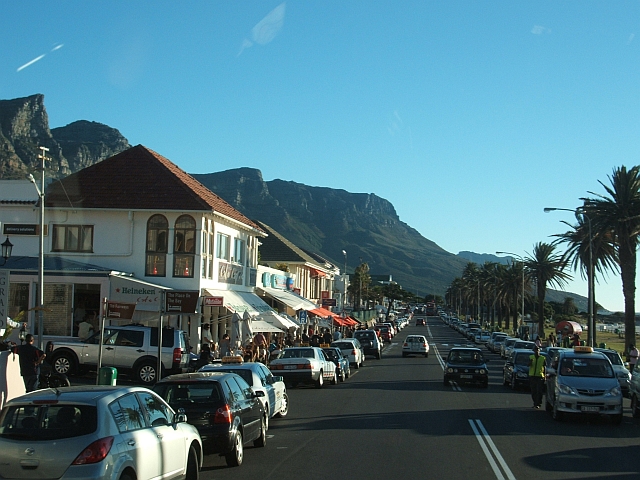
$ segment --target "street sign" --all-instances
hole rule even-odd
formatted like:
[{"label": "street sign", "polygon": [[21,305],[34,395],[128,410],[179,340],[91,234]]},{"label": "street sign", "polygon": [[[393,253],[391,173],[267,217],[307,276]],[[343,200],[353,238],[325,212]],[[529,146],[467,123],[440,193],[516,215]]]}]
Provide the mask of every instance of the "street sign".
[{"label": "street sign", "polygon": [[332,306],[333,307],[337,305],[337,299],[333,298],[323,298],[321,301],[322,307]]},{"label": "street sign", "polygon": [[299,320],[300,324],[307,324],[308,322],[308,316],[307,311],[303,310],[300,310],[298,313]]},{"label": "street sign", "polygon": [[108,301],[107,303],[106,316],[107,318],[111,318],[125,320],[131,320],[133,316],[135,310],[136,304],[132,303],[128,303]]},{"label": "street sign", "polygon": [[204,305],[204,306],[219,307],[223,306],[224,304],[224,298],[221,296],[205,296],[207,297],[203,297]]},{"label": "street sign", "polygon": [[170,313],[196,313],[199,296],[199,291],[187,291],[169,290],[165,292],[165,312]]}]

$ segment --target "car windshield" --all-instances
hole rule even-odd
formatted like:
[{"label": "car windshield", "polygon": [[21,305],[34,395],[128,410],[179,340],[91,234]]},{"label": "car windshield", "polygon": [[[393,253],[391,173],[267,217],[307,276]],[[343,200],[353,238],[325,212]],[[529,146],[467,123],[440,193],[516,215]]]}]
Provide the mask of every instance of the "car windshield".
[{"label": "car windshield", "polygon": [[228,368],[230,367],[217,368],[207,368],[206,371],[222,371],[236,374],[240,376],[251,386],[253,385],[253,374],[249,369],[245,368]]},{"label": "car windshield", "polygon": [[219,402],[223,399],[218,381],[208,381],[204,382],[198,381],[199,382],[181,383],[159,383],[152,389],[157,393],[168,403],[176,408],[186,407],[190,404]]},{"label": "car windshield", "polygon": [[335,350],[329,349],[324,349],[323,351],[328,358],[332,360],[338,358],[338,356]]},{"label": "car windshield", "polygon": [[613,377],[614,375],[610,362],[602,358],[581,358],[575,357],[573,358],[564,358],[561,363],[559,373],[564,376],[598,377]]},{"label": "car windshield", "polygon": [[314,351],[311,349],[300,349],[293,348],[289,349],[285,349],[282,358],[314,358]]},{"label": "car windshield", "polygon": [[354,334],[354,338],[361,339],[373,340],[375,336],[376,335],[372,332],[357,332]]},{"label": "car windshield", "polygon": [[621,359],[619,354],[616,352],[601,352],[603,353],[607,356],[613,365],[623,365],[623,363]]},{"label": "car windshield", "polygon": [[468,350],[458,350],[450,352],[448,360],[449,362],[457,364],[480,364],[484,363],[484,359],[482,354],[478,351]]},{"label": "car windshield", "polygon": [[354,345],[350,343],[344,342],[340,342],[342,343],[334,343],[330,345],[333,347],[338,348],[341,350],[352,350],[354,347]]},{"label": "car windshield", "polygon": [[85,435],[95,432],[97,428],[97,410],[96,406],[52,404],[53,405],[27,405],[11,406],[4,409],[0,421],[0,437],[31,441],[36,440],[57,440]]}]

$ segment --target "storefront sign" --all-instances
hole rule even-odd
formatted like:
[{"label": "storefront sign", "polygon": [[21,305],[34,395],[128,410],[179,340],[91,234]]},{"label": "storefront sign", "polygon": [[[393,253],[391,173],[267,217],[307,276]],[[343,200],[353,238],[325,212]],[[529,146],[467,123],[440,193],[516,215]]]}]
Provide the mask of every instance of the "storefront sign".
[{"label": "storefront sign", "polygon": [[107,318],[112,318],[124,320],[132,320],[136,305],[131,303],[127,303],[108,301],[107,306],[106,314]]},{"label": "storefront sign", "polygon": [[322,307],[325,307],[330,306],[335,307],[337,304],[337,300],[333,298],[322,298],[321,303]]},{"label": "storefront sign", "polygon": [[0,328],[6,328],[7,322],[8,311],[9,289],[9,270],[0,270]]},{"label": "storefront sign", "polygon": [[112,276],[110,283],[110,292],[109,299],[113,301],[136,304],[137,310],[150,311],[159,311],[161,306],[161,296],[162,288],[157,286],[141,282],[137,282],[123,277]]},{"label": "storefront sign", "polygon": [[[4,235],[14,235],[35,236],[39,235],[40,228],[38,224],[6,224],[6,222],[3,226],[3,231]],[[47,234],[47,225],[45,225],[44,233]]]},{"label": "storefront sign", "polygon": [[218,277],[218,281],[222,283],[239,285],[243,285],[243,267],[223,262],[219,263]]},{"label": "storefront sign", "polygon": [[199,291],[184,291],[173,290],[165,292],[165,311],[168,313],[195,313],[197,308],[199,296]]},{"label": "storefront sign", "polygon": [[207,297],[203,297],[203,302],[204,306],[215,307],[220,307],[224,305],[224,298],[220,296],[209,296]]}]

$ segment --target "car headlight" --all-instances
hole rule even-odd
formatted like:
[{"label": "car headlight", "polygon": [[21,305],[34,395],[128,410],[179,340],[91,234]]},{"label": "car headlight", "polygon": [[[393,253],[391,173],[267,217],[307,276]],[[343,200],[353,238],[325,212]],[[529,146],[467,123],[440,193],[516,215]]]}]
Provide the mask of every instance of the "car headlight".
[{"label": "car headlight", "polygon": [[619,386],[617,386],[613,388],[606,393],[605,396],[620,396],[621,394],[621,390]]},{"label": "car headlight", "polygon": [[488,372],[484,369],[480,369],[479,372],[482,375],[484,375]]},{"label": "car headlight", "polygon": [[447,369],[447,373],[453,373],[454,371],[454,369],[450,367],[448,368]]},{"label": "car headlight", "polygon": [[557,383],[557,387],[560,393],[568,395],[577,395],[577,392],[571,387],[563,384]]},{"label": "car headlight", "polygon": [[631,374],[629,373],[620,373],[619,375],[618,373],[618,378],[627,381],[629,381],[631,377]]}]

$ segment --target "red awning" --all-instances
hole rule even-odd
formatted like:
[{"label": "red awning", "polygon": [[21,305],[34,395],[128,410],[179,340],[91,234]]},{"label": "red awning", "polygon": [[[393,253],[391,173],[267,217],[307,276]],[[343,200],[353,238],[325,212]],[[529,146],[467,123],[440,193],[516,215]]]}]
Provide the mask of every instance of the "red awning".
[{"label": "red awning", "polygon": [[333,319],[334,324],[338,326],[346,326],[348,325],[343,318],[335,316]]},{"label": "red awning", "polygon": [[309,313],[325,318],[330,317],[334,317],[338,314],[336,314],[324,308],[320,307],[312,310],[309,310]]},{"label": "red awning", "polygon": [[326,273],[316,269],[312,268],[309,269],[312,275],[312,276],[319,277],[326,277]]}]

